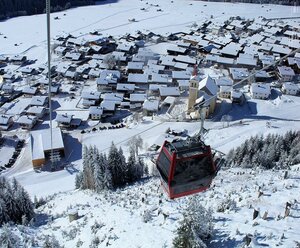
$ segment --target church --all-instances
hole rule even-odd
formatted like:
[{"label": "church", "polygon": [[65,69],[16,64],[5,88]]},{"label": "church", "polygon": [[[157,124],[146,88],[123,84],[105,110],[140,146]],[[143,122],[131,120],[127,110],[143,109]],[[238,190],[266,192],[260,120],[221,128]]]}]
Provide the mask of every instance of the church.
[{"label": "church", "polygon": [[197,71],[195,69],[190,79],[189,84],[189,92],[188,105],[187,114],[193,119],[199,119],[200,117],[199,110],[195,108],[195,104],[199,104],[199,103],[203,102],[203,106],[205,106],[205,116],[207,117],[214,112],[216,104],[218,88],[215,82],[216,81],[209,76],[207,76],[202,79],[197,75]]}]

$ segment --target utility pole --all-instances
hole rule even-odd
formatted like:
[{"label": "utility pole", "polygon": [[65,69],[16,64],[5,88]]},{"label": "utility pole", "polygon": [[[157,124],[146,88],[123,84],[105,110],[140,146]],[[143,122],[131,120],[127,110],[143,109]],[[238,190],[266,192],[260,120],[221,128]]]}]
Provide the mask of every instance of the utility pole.
[{"label": "utility pole", "polygon": [[49,105],[49,109],[50,129],[50,136],[51,152],[50,156],[51,166],[51,170],[54,170],[53,159],[53,139],[52,120],[52,112],[51,93],[52,84],[51,75],[51,47],[50,24],[50,0],[46,0],[46,6],[47,26],[47,42],[48,62],[48,91]]}]

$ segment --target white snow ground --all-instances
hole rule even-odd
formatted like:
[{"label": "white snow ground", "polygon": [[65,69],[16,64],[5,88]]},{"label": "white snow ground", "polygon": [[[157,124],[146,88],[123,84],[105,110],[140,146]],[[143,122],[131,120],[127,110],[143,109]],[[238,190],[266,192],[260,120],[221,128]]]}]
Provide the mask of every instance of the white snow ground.
[{"label": "white snow ground", "polygon": [[[84,242],[82,247],[87,247],[96,235],[104,239],[101,246],[105,246],[107,241],[114,247],[155,247],[170,246],[177,220],[181,218],[181,211],[186,199],[170,201],[157,192],[159,181],[155,178],[130,187],[121,192],[111,194],[105,197],[86,192],[74,191],[74,178],[77,170],[81,168],[80,146],[78,140],[86,145],[97,145],[101,151],[106,151],[112,141],[126,150],[126,141],[133,135],[140,134],[144,140],[145,146],[149,146],[158,139],[168,127],[179,129],[187,129],[191,134],[197,132],[200,123],[166,122],[162,123],[148,119],[127,129],[107,130],[84,134],[75,131],[66,139],[66,145],[73,167],[58,172],[34,172],[31,167],[28,143],[14,167],[3,175],[10,177],[16,177],[31,195],[45,196],[62,191],[67,193],[59,194],[44,207],[39,209],[40,213],[53,214],[62,214],[70,205],[81,204],[78,213],[84,217],[69,225],[66,214],[60,215],[48,224],[37,229],[36,234],[55,234],[61,243],[68,247],[73,247],[79,238]],[[299,228],[299,181],[298,172],[294,172],[290,179],[282,180],[281,173],[274,171],[261,172],[231,169],[226,171],[221,171],[214,182],[215,187],[200,195],[204,205],[215,210],[228,195],[237,202],[237,207],[222,213],[215,213],[216,231],[213,242],[215,247],[237,247],[246,233],[256,234],[257,246],[284,247],[293,247],[300,236]],[[138,30],[149,30],[159,33],[177,32],[186,30],[190,24],[208,19],[213,15],[215,20],[221,20],[236,15],[252,18],[260,16],[275,17],[300,16],[298,7],[267,5],[262,9],[260,5],[248,4],[216,3],[208,2],[176,0],[172,1],[161,1],[160,7],[150,6],[151,3],[156,4],[153,0],[144,1],[132,0],[128,1],[122,0],[114,4],[83,7],[52,14],[52,36],[65,32],[77,35],[83,35],[93,30],[98,30],[105,35],[120,35]],[[274,133],[284,133],[289,130],[300,130],[299,97],[277,97],[269,101],[253,100],[242,108],[233,108],[231,112],[234,120],[229,127],[224,128],[221,122],[206,122],[205,126],[210,129],[205,141],[215,148],[225,152],[241,143],[252,135]],[[32,59],[38,59],[37,65],[46,61],[46,50],[45,15],[14,18],[0,23],[0,30],[4,35],[0,35],[0,53],[7,54],[23,53]],[[171,215],[165,222],[162,216],[157,216],[157,210],[152,210],[153,220],[143,224],[141,216],[144,210],[158,206]],[[256,224],[251,220],[253,210],[250,206],[260,208],[262,214],[266,209],[270,215],[266,221],[259,217]],[[277,218],[280,213],[282,217],[286,201],[294,202],[298,199],[294,205],[290,217],[283,219]],[[71,239],[61,231],[70,232],[70,227],[82,225],[76,239]],[[92,234],[90,227],[96,220],[106,224],[97,234]],[[77,103],[59,102],[63,111]],[[262,186],[265,194],[257,199],[257,186]],[[141,203],[141,192],[149,194],[147,198],[149,202]],[[22,106],[16,105],[10,110],[16,115]],[[140,204],[140,208],[129,204],[130,199]],[[266,127],[266,121],[271,121],[271,128]],[[135,18],[138,22],[129,22],[128,18]],[[163,201],[161,205],[157,204],[162,196]],[[280,239],[284,231],[286,238]],[[139,10],[146,7],[147,12]],[[157,12],[159,7],[164,12]],[[53,20],[56,15],[60,20]],[[238,123],[242,118],[243,124]],[[72,147],[77,139],[76,146]]]}]

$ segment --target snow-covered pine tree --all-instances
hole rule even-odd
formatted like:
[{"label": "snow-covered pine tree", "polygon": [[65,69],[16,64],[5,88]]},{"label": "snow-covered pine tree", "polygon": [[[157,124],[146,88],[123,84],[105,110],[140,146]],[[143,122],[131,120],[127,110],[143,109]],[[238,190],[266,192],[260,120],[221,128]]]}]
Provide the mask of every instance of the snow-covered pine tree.
[{"label": "snow-covered pine tree", "polygon": [[213,227],[212,216],[211,212],[206,210],[199,202],[201,202],[199,197],[193,197],[190,201],[187,208],[184,212],[184,216],[183,220],[178,224],[180,224],[177,230],[175,239],[173,240],[173,244],[175,248],[181,248],[185,247],[192,248],[205,248],[207,247],[205,243],[212,235]]},{"label": "snow-covered pine tree", "polygon": [[0,194],[0,226],[4,223],[5,223],[9,221],[9,217],[6,207],[6,205]]},{"label": "snow-covered pine tree", "polygon": [[104,171],[102,165],[99,164],[99,159],[95,165],[94,174],[95,189],[97,193],[98,191],[98,193],[102,191],[103,191],[104,187]]},{"label": "snow-covered pine tree", "polygon": [[135,152],[133,148],[131,146],[130,151],[130,153],[128,159],[127,165],[128,171],[127,169],[126,179],[128,183],[129,181],[129,183],[134,181],[135,179],[135,169],[136,163]]},{"label": "snow-covered pine tree", "polygon": [[87,148],[85,148],[85,152],[83,166],[83,189],[93,189],[94,187],[94,182],[93,163],[93,148],[91,147]]},{"label": "snow-covered pine tree", "polygon": [[127,182],[126,177],[128,170],[128,169],[125,156],[124,155],[122,148],[120,147],[118,151],[119,155],[120,163],[120,169],[122,173],[122,175],[120,179],[121,184],[126,184]]},{"label": "snow-covered pine tree", "polygon": [[145,168],[145,165],[143,159],[139,157],[136,164],[136,171],[135,180],[137,180],[143,177],[144,172]]},{"label": "snow-covered pine tree", "polygon": [[109,152],[108,158],[108,162],[109,170],[111,171],[112,179],[112,183],[114,188],[119,186],[123,185],[123,179],[124,175],[122,169],[122,159],[118,150],[114,144],[112,141],[112,143]]},{"label": "snow-covered pine tree", "polygon": [[108,166],[105,168],[104,175],[104,179],[103,177],[104,183],[103,182],[104,190],[109,190],[113,189],[114,185],[113,187],[112,175],[111,171]]},{"label": "snow-covered pine tree", "polygon": [[19,223],[22,223],[22,217],[25,216],[29,222],[34,216],[34,206],[31,200],[29,195],[19,183],[14,179],[15,180],[14,184],[16,188],[14,194],[14,196],[16,203],[18,213],[17,214],[17,218]]},{"label": "snow-covered pine tree", "polygon": [[83,188],[83,172],[80,172],[76,174],[75,179],[75,188],[78,189]]}]

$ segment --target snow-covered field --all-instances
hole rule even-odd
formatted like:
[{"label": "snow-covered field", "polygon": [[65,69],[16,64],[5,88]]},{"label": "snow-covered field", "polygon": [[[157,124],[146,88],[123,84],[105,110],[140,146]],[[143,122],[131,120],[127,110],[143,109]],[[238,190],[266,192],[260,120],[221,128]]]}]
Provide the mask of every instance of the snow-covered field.
[{"label": "snow-covered field", "polygon": [[[97,30],[104,35],[123,35],[126,33],[133,33],[138,30],[143,31],[150,31],[163,34],[188,30],[191,24],[209,19],[213,21],[220,21],[236,15],[248,18],[253,18],[261,16],[270,18],[275,17],[296,17],[300,15],[299,7],[289,6],[267,5],[263,8],[259,5],[252,4],[230,3],[221,3],[183,0],[165,1],[150,0],[146,1],[134,0],[121,0],[116,3],[82,7],[51,14],[51,33],[52,37],[64,33],[70,33],[78,37],[91,31]],[[0,54],[13,54],[22,53],[32,59],[37,59],[42,63],[46,61],[46,15],[34,15],[36,16],[20,17],[14,18],[0,23],[0,28],[2,35],[0,37]],[[137,22],[128,22],[129,18],[135,18]],[[157,3],[160,7],[154,7]],[[56,21],[54,17],[60,18]],[[140,9],[145,7],[145,11]],[[156,11],[159,9],[163,11]]]},{"label": "snow-covered field", "polygon": [[[74,191],[74,179],[76,174],[82,167],[81,151],[82,145],[95,145],[103,152],[107,152],[112,141],[128,153],[126,142],[135,135],[139,135],[143,138],[144,148],[141,153],[147,154],[146,148],[155,143],[162,143],[165,138],[165,130],[169,127],[173,129],[187,129],[190,135],[196,133],[201,125],[197,122],[162,122],[145,117],[142,123],[132,124],[127,128],[106,130],[82,134],[78,130],[67,135],[65,141],[67,153],[71,166],[63,170],[52,172],[43,171],[35,172],[32,168],[27,133],[22,133],[22,137],[27,137],[27,143],[14,167],[2,174],[10,178],[16,177],[29,193],[31,197],[43,197],[62,192],[51,198],[47,204],[37,209],[41,217],[47,217],[50,221],[31,231],[36,236],[54,234],[60,243],[68,247],[74,247],[81,239],[83,247],[88,247],[97,236],[101,242],[100,247],[104,247],[109,244],[113,247],[170,247],[178,221],[182,218],[182,210],[186,203],[187,198],[176,200],[168,200],[161,191],[158,178],[151,178],[121,190],[103,195],[97,195],[90,192]],[[297,247],[294,241],[299,240],[300,196],[299,166],[294,166],[288,179],[282,180],[282,172],[274,171],[253,171],[238,169],[222,170],[217,176],[212,188],[199,195],[204,206],[214,211],[215,229],[211,247],[238,247],[247,233],[255,236],[255,247]],[[64,32],[78,36],[96,30],[105,35],[123,35],[128,32],[133,33],[138,30],[147,30],[159,33],[169,33],[187,30],[192,23],[204,21],[213,15],[213,21],[222,20],[235,15],[250,18],[261,16],[266,17],[279,17],[300,16],[299,7],[268,5],[240,4],[177,0],[172,1],[136,0],[122,0],[116,3],[77,8],[52,14],[52,37]],[[278,133],[282,134],[290,130],[300,130],[300,98],[274,95],[273,99],[266,101],[253,99],[242,107],[234,106],[229,113],[234,119],[228,126],[220,121],[207,121],[204,126],[209,129],[205,142],[225,153],[253,135],[259,134]],[[45,14],[11,19],[0,23],[0,54],[13,54],[22,53],[33,59],[38,59],[37,65],[46,61],[46,43]],[[64,99],[56,99],[59,105],[58,112],[72,109],[78,104],[77,100],[69,101]],[[67,216],[67,209],[77,207],[81,218],[69,224]],[[16,101],[13,105],[6,106],[11,114],[19,114],[23,106]],[[286,202],[293,203],[290,216],[282,219]],[[219,207],[227,202],[229,198],[235,203],[223,212],[218,212]],[[261,210],[258,219],[252,220],[253,208]],[[143,220],[146,211],[152,217],[146,224]],[[264,194],[258,199],[258,189],[259,185]],[[96,221],[101,224],[99,228],[91,229]],[[159,213],[159,209],[168,215],[166,219]],[[266,210],[268,214],[267,219],[261,219]],[[129,22],[128,18],[135,18],[138,22]],[[153,46],[153,50],[157,49],[161,51],[162,47]],[[87,111],[82,111],[82,115],[86,116]]]}]

